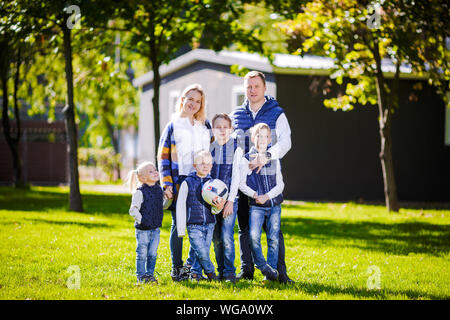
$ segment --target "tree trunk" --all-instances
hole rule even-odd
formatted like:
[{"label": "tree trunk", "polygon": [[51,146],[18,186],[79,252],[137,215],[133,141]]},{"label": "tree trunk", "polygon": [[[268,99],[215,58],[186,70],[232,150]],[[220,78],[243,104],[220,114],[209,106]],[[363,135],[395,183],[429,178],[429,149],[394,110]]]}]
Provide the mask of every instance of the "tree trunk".
[{"label": "tree trunk", "polygon": [[82,202],[79,185],[78,159],[77,152],[78,143],[77,140],[77,130],[75,120],[75,113],[73,93],[73,81],[72,58],[71,35],[71,30],[65,25],[63,25],[64,45],[65,69],[67,88],[67,104],[64,111],[68,142],[69,160],[69,179],[70,189],[69,202],[70,210],[79,212],[83,212]]},{"label": "tree trunk", "polygon": [[14,182],[13,183],[15,187],[24,187],[25,185],[23,178],[19,144],[21,132],[20,127],[20,121],[17,103],[17,96],[18,78],[19,76],[18,71],[20,67],[20,50],[18,53],[18,65],[14,83],[14,107],[17,130],[16,139],[12,136],[10,123],[8,113],[9,104],[8,93],[8,74],[10,70],[10,48],[8,43],[8,39],[6,39],[0,43],[0,80],[3,94],[2,103],[2,123],[4,136],[11,153],[13,165]]},{"label": "tree trunk", "polygon": [[153,80],[153,95],[152,102],[153,106],[154,126],[154,132],[155,140],[154,138],[155,146],[154,144],[155,154],[155,159],[158,152],[158,147],[160,136],[160,116],[159,107],[160,89],[161,79],[160,75],[159,70],[160,63],[158,57],[158,52],[155,34],[154,26],[151,25],[150,33],[151,35],[151,39],[149,44],[150,48],[150,61],[152,62]]},{"label": "tree trunk", "polygon": [[378,40],[374,39],[374,55],[377,70],[376,75],[377,98],[378,102],[380,136],[381,144],[381,148],[379,156],[380,157],[383,176],[385,201],[388,211],[392,211],[399,212],[399,207],[393,162],[392,147],[392,137],[391,133],[392,119],[392,112],[387,104],[387,94],[385,90],[385,82],[381,67],[381,58],[379,52]]}]

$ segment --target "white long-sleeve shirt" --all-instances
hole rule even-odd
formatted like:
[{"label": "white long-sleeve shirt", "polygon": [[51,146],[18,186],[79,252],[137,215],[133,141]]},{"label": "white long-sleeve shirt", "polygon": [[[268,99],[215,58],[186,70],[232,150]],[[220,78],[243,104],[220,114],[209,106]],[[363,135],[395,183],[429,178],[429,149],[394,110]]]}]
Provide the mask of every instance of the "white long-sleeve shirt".
[{"label": "white long-sleeve shirt", "polygon": [[233,159],[233,164],[232,175],[229,193],[227,200],[231,202],[234,202],[237,196],[238,190],[239,190],[240,178],[240,164],[241,160],[243,157],[243,152],[242,148],[238,147],[235,151]]},{"label": "white long-sleeve shirt", "polygon": [[[271,159],[282,159],[285,155],[291,148],[292,145],[291,140],[291,132],[289,124],[285,113],[282,113],[277,119],[275,128],[276,132],[277,141],[273,146],[267,150],[271,155]],[[253,119],[255,119],[257,115],[261,108],[254,112],[250,109]],[[265,103],[267,100],[265,98]]]},{"label": "white long-sleeve shirt", "polygon": [[[240,180],[239,189],[246,195],[251,198],[254,198],[255,192],[258,195],[262,195],[255,190],[254,190],[247,185],[247,176],[253,172],[249,168],[249,161],[243,156],[241,160],[240,171]],[[276,186],[272,188],[268,193],[267,191],[267,196],[271,199],[275,198],[283,192],[284,188],[284,183],[281,171],[281,166],[279,160],[272,160],[276,162]]]},{"label": "white long-sleeve shirt", "polygon": [[[130,204],[129,214],[135,219],[138,224],[140,224],[142,219],[142,215],[140,211],[143,200],[144,202],[143,193],[139,190],[135,190],[132,195],[131,206]],[[163,208],[166,209],[170,206],[171,202],[171,201],[164,196],[163,204]]]},{"label": "white long-sleeve shirt", "polygon": [[182,237],[185,236],[186,224],[186,201],[188,193],[188,186],[186,181],[183,181],[183,182],[180,187],[180,189],[177,196],[176,207],[176,219],[177,231],[178,237]]}]

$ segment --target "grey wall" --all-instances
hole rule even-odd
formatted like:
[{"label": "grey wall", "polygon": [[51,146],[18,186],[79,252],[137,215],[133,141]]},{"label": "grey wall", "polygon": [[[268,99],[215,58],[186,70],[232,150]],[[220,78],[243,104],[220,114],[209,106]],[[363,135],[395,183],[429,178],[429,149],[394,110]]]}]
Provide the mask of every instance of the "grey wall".
[{"label": "grey wall", "polygon": [[[321,86],[327,78],[308,76],[277,75],[277,94],[280,105],[284,107],[291,126],[293,147],[283,160],[283,171],[286,182],[285,195],[287,199],[320,200],[356,200],[360,198],[367,200],[384,200],[381,166],[379,160],[380,140],[378,130],[377,110],[375,106],[360,106],[349,112],[335,111],[324,107]],[[400,200],[433,201],[450,201],[450,147],[444,145],[445,109],[444,103],[424,81],[424,90],[418,93],[419,102],[408,101],[412,86],[416,81],[403,80],[400,87],[400,110],[393,116],[393,147],[395,172]],[[320,82],[316,93],[311,92],[312,84]],[[336,96],[336,86],[328,96]]]}]

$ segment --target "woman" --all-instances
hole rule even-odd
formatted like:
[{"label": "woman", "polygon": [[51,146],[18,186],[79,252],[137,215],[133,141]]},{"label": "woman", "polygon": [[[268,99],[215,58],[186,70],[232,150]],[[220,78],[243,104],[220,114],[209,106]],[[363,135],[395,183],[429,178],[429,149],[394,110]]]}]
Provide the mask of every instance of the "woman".
[{"label": "woman", "polygon": [[[176,214],[175,210],[177,193],[181,184],[189,173],[194,170],[193,163],[194,154],[198,151],[203,150],[209,150],[211,139],[210,127],[209,123],[206,119],[205,100],[205,95],[202,87],[198,84],[194,84],[185,88],[177,102],[177,112],[173,115],[172,120],[168,123],[163,132],[159,143],[158,158],[158,166],[165,195],[169,198],[175,199],[169,208],[172,214],[172,221],[170,239],[170,245],[172,264],[171,278],[175,281],[182,280],[186,274],[186,270],[183,266],[182,253],[183,238],[178,237],[176,225]],[[191,251],[186,264],[191,265],[193,257]]]}]

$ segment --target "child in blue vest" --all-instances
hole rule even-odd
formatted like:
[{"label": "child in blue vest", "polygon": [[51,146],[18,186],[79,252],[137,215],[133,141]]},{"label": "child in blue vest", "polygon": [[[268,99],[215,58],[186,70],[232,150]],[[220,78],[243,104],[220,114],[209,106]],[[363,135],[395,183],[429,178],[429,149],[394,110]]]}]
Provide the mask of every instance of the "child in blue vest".
[{"label": "child in blue vest", "polygon": [[[268,280],[274,281],[278,279],[278,275],[277,267],[278,259],[280,224],[281,208],[281,204],[283,200],[282,192],[284,188],[283,178],[281,172],[281,168],[279,160],[271,160],[259,171],[256,169],[250,171],[249,166],[249,162],[259,154],[266,154],[268,146],[271,142],[271,131],[268,125],[264,123],[259,123],[251,128],[251,140],[254,145],[244,156],[241,161],[241,168],[240,190],[250,198],[250,214],[249,221],[250,239],[253,258],[256,266]],[[261,241],[262,226],[266,222],[267,243],[268,249],[266,261],[262,252]]]},{"label": "child in blue vest", "polygon": [[[179,237],[184,237],[186,228],[187,228],[190,245],[195,254],[195,258],[190,270],[190,279],[198,281],[202,279],[202,268],[209,280],[217,280],[214,266],[210,259],[210,248],[212,240],[215,223],[215,217],[211,212],[211,206],[205,202],[202,196],[202,189],[204,184],[211,179],[210,173],[212,166],[212,157],[209,151],[203,150],[196,153],[194,160],[194,167],[195,171],[191,172],[181,184],[177,199],[176,208],[177,233]],[[223,207],[224,202],[221,202],[219,206]]]},{"label": "child in blue vest", "polygon": [[[162,189],[158,182],[159,180],[159,174],[154,164],[150,162],[145,162],[136,169],[129,172],[127,182],[132,193],[132,199],[129,214],[135,218],[135,231],[137,244],[136,253],[136,274],[138,283],[145,283],[152,282],[157,283],[154,273],[160,236],[160,229],[163,217],[164,198]],[[136,188],[137,182],[141,185]]]},{"label": "child in blue vest", "polygon": [[213,159],[213,164],[211,172],[212,178],[219,179],[226,184],[229,191],[228,197],[222,213],[217,215],[213,238],[215,255],[218,268],[219,279],[231,282],[236,282],[236,277],[235,273],[236,269],[234,265],[235,259],[234,230],[238,203],[237,198],[240,177],[239,166],[240,161],[243,155],[242,149],[238,147],[237,139],[231,137],[232,130],[232,120],[227,114],[221,113],[214,116],[212,120],[213,131],[215,139],[210,148]]}]

